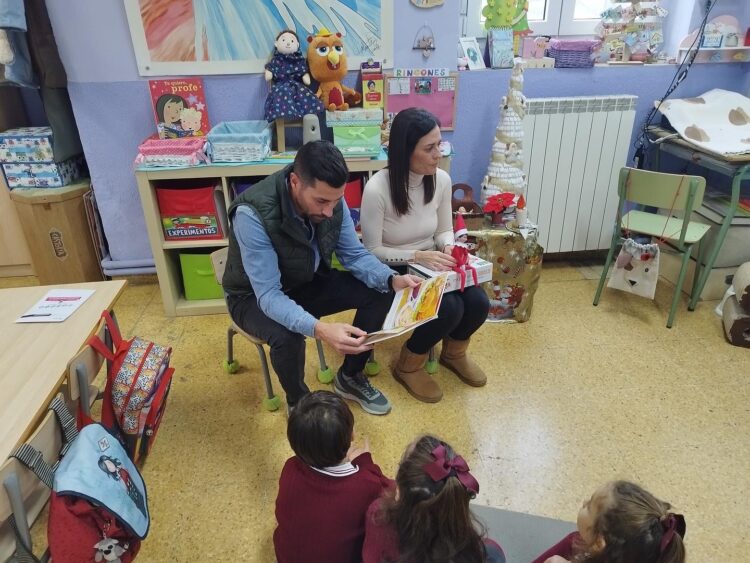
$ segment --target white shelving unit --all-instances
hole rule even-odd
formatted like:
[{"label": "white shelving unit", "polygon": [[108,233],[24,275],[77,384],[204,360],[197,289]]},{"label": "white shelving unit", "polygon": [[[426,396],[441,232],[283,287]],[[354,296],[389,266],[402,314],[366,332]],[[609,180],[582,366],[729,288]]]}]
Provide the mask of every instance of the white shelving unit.
[{"label": "white shelving unit", "polygon": [[[223,299],[185,300],[179,256],[180,252],[196,249],[222,248],[228,245],[228,239],[213,240],[165,241],[155,190],[161,183],[168,181],[171,187],[176,187],[174,181],[186,180],[188,186],[190,180],[205,179],[221,185],[224,197],[225,208],[218,213],[227,209],[233,196],[231,184],[234,180],[251,177],[265,177],[287,166],[292,161],[271,159],[259,163],[233,166],[219,165],[210,165],[182,168],[144,168],[136,170],[136,177],[152,252],[157,272],[164,309],[167,316],[183,316],[226,313],[226,306]],[[386,155],[382,154],[379,158],[366,160],[346,160],[351,173],[364,173],[369,177],[387,165]],[[450,172],[450,157],[443,157],[440,167]]]}]

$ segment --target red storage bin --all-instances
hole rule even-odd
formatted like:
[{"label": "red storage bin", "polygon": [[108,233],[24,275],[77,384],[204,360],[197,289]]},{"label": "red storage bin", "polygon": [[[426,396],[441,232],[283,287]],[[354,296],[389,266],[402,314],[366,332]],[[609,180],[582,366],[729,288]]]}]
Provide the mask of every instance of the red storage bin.
[{"label": "red storage bin", "polygon": [[161,217],[165,240],[189,240],[220,239],[224,237],[218,215],[215,199],[215,188],[211,186],[202,187],[173,189],[169,188],[157,188],[156,193]]}]

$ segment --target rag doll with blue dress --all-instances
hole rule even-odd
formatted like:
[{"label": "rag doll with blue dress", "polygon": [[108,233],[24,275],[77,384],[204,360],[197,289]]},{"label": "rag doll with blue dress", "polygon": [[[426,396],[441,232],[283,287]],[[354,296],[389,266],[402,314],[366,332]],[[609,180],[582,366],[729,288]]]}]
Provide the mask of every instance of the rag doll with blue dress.
[{"label": "rag doll with blue dress", "polygon": [[311,83],[306,60],[300,49],[300,44],[296,33],[290,30],[284,30],[278,34],[274,44],[275,48],[271,61],[265,65],[265,80],[274,81],[265,103],[265,119],[270,122],[278,118],[291,119],[298,119],[307,114],[314,114],[323,111],[322,103],[308,87]]}]

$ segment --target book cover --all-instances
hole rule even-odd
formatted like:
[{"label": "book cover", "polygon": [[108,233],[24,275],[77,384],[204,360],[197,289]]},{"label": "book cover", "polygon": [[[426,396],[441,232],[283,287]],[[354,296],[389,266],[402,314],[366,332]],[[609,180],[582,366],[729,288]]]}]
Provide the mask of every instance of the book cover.
[{"label": "book cover", "polygon": [[509,28],[501,28],[499,29],[490,29],[488,37],[490,52],[491,68],[512,68],[514,56],[513,43],[513,31]]},{"label": "book cover", "polygon": [[165,139],[195,136],[205,136],[210,128],[202,80],[198,78],[183,78],[164,80],[150,80],[149,85],[153,109],[159,137]]}]

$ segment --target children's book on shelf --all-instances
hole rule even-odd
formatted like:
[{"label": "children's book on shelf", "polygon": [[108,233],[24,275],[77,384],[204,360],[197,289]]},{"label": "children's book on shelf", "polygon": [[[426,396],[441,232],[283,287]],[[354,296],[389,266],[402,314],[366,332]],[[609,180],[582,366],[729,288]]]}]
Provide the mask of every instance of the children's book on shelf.
[{"label": "children's book on shelf", "polygon": [[443,274],[436,277],[424,280],[421,284],[413,288],[406,288],[396,292],[393,302],[381,330],[367,335],[364,344],[372,344],[401,335],[437,317],[438,312],[447,281],[447,274]]},{"label": "children's book on shelf", "polygon": [[149,85],[152,102],[159,138],[164,139],[198,136],[205,136],[209,129],[209,121],[202,79],[198,78],[180,78],[182,79],[150,80]]}]

